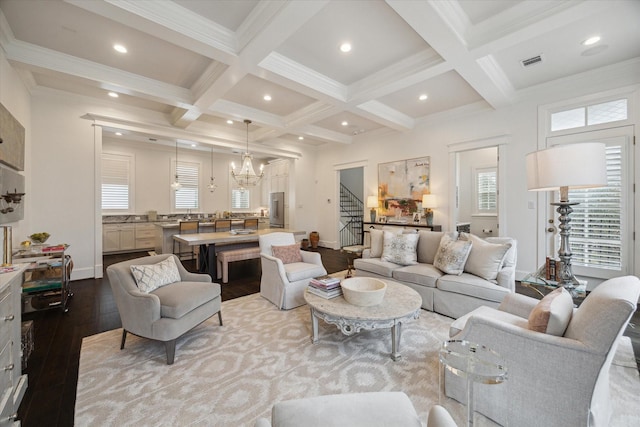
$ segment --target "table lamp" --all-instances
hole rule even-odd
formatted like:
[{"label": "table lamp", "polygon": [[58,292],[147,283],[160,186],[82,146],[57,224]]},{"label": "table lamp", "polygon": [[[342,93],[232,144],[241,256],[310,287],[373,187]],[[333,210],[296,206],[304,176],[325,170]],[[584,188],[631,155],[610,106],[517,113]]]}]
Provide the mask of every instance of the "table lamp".
[{"label": "table lamp", "polygon": [[579,204],[575,202],[570,202],[568,193],[570,188],[575,189],[599,187],[607,185],[605,144],[601,143],[584,143],[560,145],[527,154],[526,158],[527,186],[529,191],[551,191],[560,190],[560,200],[550,204],[557,207],[557,211],[559,215],[560,245],[558,253],[561,262],[558,277],[558,284],[574,294],[575,288],[579,283],[573,274],[571,266],[571,252],[569,239],[571,227],[570,222],[571,206]]},{"label": "table lamp", "polygon": [[435,195],[431,194],[424,194],[422,198],[422,208],[425,209],[425,214],[426,222],[427,226],[433,226],[433,208],[437,208],[437,200]]},{"label": "table lamp", "polygon": [[378,197],[374,195],[375,196],[368,196],[367,199],[367,208],[370,208],[370,218],[372,223],[374,223],[376,219],[376,210],[379,206]]}]

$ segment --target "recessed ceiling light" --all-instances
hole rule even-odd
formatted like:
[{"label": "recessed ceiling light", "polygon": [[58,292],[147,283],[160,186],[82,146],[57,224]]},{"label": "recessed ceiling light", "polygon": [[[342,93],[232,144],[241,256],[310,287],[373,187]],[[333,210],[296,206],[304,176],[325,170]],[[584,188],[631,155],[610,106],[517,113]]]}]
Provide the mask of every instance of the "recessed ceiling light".
[{"label": "recessed ceiling light", "polygon": [[122,136],[122,133],[120,132],[115,132],[115,135],[118,136]]},{"label": "recessed ceiling light", "polygon": [[265,94],[267,95],[264,95],[263,99],[266,101],[271,101],[272,99],[272,98],[269,94]]},{"label": "recessed ceiling light", "polygon": [[127,48],[124,46],[120,44],[115,44],[113,47],[117,52],[122,53],[127,53]]},{"label": "recessed ceiling light", "polygon": [[233,120],[227,120],[226,123],[230,125],[232,125],[234,123]]},{"label": "recessed ceiling light", "polygon": [[303,136],[299,136],[298,139],[299,140],[304,140],[304,137]]},{"label": "recessed ceiling light", "polygon": [[590,37],[581,43],[584,44],[582,45],[588,46],[592,45],[600,41],[602,37],[598,36],[594,36]]},{"label": "recessed ceiling light", "polygon": [[192,143],[191,146],[191,147],[195,147],[198,145],[196,143]]},{"label": "recessed ceiling light", "polygon": [[428,96],[427,94],[422,94],[419,96],[419,100],[422,101],[423,101],[427,100]]},{"label": "recessed ceiling light", "polygon": [[342,121],[341,124],[343,126],[348,126],[348,122],[346,121]]},{"label": "recessed ceiling light", "polygon": [[109,92],[108,95],[113,98],[117,98],[120,96],[117,93],[113,92]]},{"label": "recessed ceiling light", "polygon": [[352,48],[351,44],[347,42],[344,43],[340,45],[340,50],[345,53],[350,52]]}]

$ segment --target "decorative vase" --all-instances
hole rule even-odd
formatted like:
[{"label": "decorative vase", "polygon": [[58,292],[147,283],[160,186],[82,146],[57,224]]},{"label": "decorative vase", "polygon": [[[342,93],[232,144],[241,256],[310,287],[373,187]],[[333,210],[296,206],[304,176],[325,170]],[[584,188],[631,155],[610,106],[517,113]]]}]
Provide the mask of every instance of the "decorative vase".
[{"label": "decorative vase", "polygon": [[319,237],[319,233],[316,231],[312,231],[309,236],[309,240],[311,244],[311,247],[314,249],[318,247]]},{"label": "decorative vase", "polygon": [[308,249],[309,245],[309,240],[305,238],[301,240],[301,248],[304,249]]}]

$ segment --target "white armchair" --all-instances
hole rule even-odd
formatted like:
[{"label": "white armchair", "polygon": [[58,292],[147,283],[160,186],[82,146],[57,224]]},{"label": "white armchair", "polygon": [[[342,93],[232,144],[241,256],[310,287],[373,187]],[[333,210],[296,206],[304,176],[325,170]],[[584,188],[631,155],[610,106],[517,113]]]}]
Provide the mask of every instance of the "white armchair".
[{"label": "white armchair", "polygon": [[272,246],[284,246],[296,244],[295,239],[292,233],[276,232],[259,236],[259,241],[262,272],[260,290],[261,295],[281,309],[291,309],[305,304],[303,294],[311,278],[328,274],[322,263],[320,254],[316,252],[301,251],[302,262],[296,262],[284,264],[281,260],[273,256]]},{"label": "white armchair", "polygon": [[[574,311],[563,336],[556,336],[528,329],[528,315],[539,301],[519,294],[508,294],[498,309],[481,307],[453,322],[450,331],[451,338],[482,344],[496,351],[504,358],[508,371],[508,381],[502,385],[482,385],[482,391],[475,389],[475,409],[502,425],[519,426],[607,426],[611,415],[609,391],[609,371],[618,341],[636,308],[640,292],[640,279],[631,275],[608,280],[596,287]],[[465,403],[465,380],[445,372],[445,394]]]}]

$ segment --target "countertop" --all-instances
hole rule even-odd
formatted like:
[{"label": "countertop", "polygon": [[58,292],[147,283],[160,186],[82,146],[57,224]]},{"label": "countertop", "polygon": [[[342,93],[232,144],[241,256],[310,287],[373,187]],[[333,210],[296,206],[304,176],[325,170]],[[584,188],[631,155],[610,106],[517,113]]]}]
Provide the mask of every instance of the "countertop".
[{"label": "countertop", "polygon": [[[178,225],[178,221],[185,220],[184,218],[159,218],[155,221],[151,221],[145,218],[135,219],[135,215],[130,218],[102,218],[102,224],[127,224],[146,223],[150,223],[161,226],[163,225],[176,226]],[[233,224],[240,224],[244,222],[244,219],[250,219],[257,218],[261,222],[268,222],[270,217],[248,217],[246,218],[231,218]],[[213,226],[216,220],[212,218],[199,218],[200,225],[207,226]],[[194,220],[198,218],[193,218]]]}]

